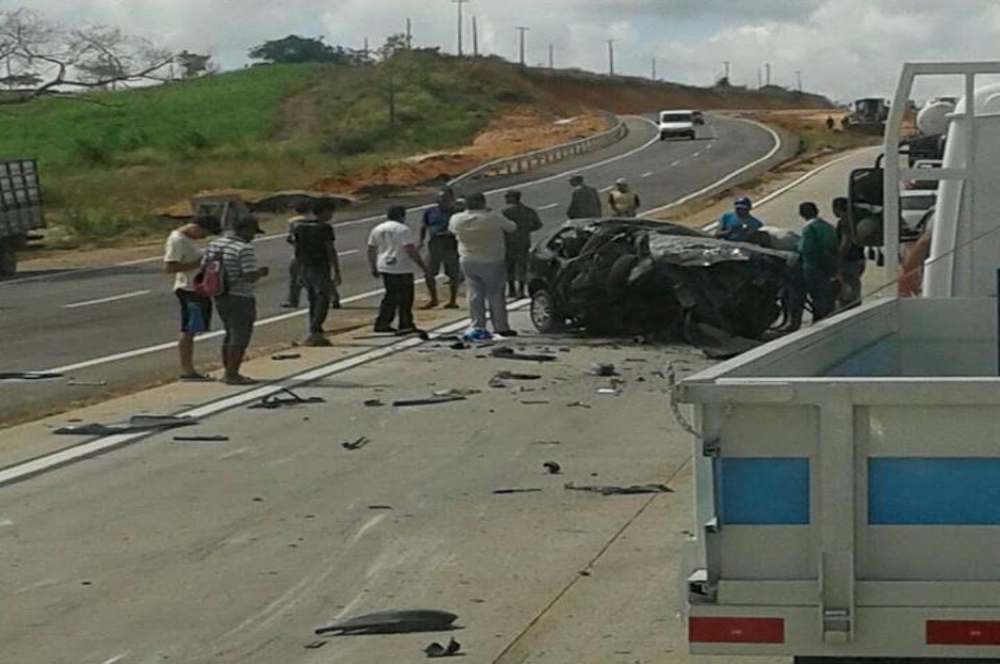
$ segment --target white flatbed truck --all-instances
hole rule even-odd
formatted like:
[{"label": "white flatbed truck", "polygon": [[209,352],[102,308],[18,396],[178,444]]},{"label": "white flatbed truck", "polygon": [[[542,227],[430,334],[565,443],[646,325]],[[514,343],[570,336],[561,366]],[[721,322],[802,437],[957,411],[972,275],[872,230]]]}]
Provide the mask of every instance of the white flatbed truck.
[{"label": "white flatbed truck", "polygon": [[[887,128],[885,154],[898,155],[904,112],[917,76],[962,76],[966,95],[949,118],[947,149],[942,169],[914,171],[887,157],[884,172],[884,219],[899,218],[899,183],[918,177],[940,180],[931,256],[924,270],[924,299],[885,297],[685,379],[676,394],[687,406],[695,431],[695,528],[684,571],[690,650],[694,654],[792,656],[799,660],[1000,660],[1000,379],[998,373],[997,277],[1000,266],[1000,85],[979,86],[984,76],[1000,74],[1000,63],[905,64]],[[885,224],[887,275],[896,275],[898,228]]]}]

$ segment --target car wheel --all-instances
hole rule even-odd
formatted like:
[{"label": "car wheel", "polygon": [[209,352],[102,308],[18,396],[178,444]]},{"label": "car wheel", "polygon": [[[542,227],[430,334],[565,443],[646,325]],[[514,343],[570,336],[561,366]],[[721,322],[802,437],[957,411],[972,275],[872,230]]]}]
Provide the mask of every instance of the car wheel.
[{"label": "car wheel", "polygon": [[14,247],[9,244],[0,244],[0,277],[7,277],[12,276],[16,273],[17,265],[17,258]]},{"label": "car wheel", "polygon": [[691,132],[689,135],[689,139],[693,141],[696,140],[697,137],[695,132]]},{"label": "car wheel", "polygon": [[565,329],[565,321],[558,314],[554,299],[550,292],[544,289],[540,289],[533,294],[530,307],[530,315],[532,323],[540,333],[557,333]]},{"label": "car wheel", "polygon": [[666,141],[667,139],[667,135],[663,133],[661,133],[660,136],[660,140],[662,141]]}]

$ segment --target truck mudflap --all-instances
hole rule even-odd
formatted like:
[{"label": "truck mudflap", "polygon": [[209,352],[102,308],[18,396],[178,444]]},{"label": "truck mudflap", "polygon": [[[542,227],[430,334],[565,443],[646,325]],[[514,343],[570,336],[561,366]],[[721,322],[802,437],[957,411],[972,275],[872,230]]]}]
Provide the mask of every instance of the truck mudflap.
[{"label": "truck mudflap", "polygon": [[696,511],[692,563],[685,571],[691,652],[699,654],[863,658],[1000,658],[1000,530],[1000,454],[995,422],[1000,421],[1000,379],[996,374],[996,299],[888,300],[873,303],[693,376],[680,384],[680,399],[693,405]]}]

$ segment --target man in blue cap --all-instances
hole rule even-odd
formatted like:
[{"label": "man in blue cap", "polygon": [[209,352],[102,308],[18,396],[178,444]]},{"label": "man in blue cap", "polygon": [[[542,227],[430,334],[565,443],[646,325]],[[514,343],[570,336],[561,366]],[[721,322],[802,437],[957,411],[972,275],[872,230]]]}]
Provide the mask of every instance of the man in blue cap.
[{"label": "man in blue cap", "polygon": [[754,234],[765,225],[751,214],[752,202],[747,196],[735,198],[734,205],[734,210],[724,214],[719,221],[716,237],[732,241],[743,242],[749,242]]}]

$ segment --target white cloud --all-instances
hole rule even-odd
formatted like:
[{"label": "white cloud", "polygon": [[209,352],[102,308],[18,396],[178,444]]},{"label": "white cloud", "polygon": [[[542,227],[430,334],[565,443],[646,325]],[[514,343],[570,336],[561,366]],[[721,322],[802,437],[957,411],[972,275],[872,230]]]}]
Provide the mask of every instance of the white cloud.
[{"label": "white cloud", "polygon": [[[806,86],[843,100],[871,94],[889,95],[902,61],[981,59],[994,58],[1000,37],[1000,10],[994,0],[793,0],[472,0],[464,7],[479,18],[481,50],[517,59],[517,25],[528,25],[528,61],[534,63],[547,62],[549,43],[555,44],[558,64],[602,71],[607,69],[607,39],[616,38],[616,67],[620,72],[647,75],[651,57],[658,57],[660,77],[698,85],[710,84],[722,72],[724,60],[732,61],[734,82],[755,84],[757,68],[772,62],[774,83],[794,85],[796,71],[802,70]],[[406,16],[412,17],[415,43],[455,51],[456,7],[447,0],[142,0],[14,0],[62,23],[108,23],[157,40],[172,48],[212,52],[228,66],[242,65],[248,49],[266,40],[293,33],[326,37],[327,42],[360,49],[367,36],[374,48],[390,34],[404,31]],[[466,22],[466,50],[472,49],[471,29]]]}]

